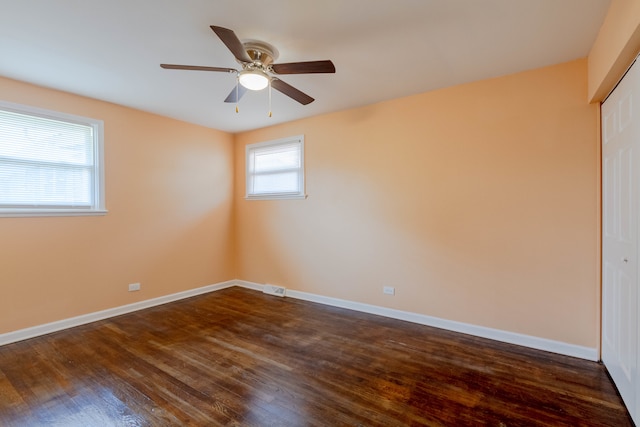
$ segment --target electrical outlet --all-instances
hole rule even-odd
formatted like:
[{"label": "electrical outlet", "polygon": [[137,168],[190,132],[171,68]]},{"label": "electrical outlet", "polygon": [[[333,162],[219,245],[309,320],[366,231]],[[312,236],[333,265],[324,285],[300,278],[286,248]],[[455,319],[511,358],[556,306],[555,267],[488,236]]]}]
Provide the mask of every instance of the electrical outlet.
[{"label": "electrical outlet", "polygon": [[384,286],[383,289],[383,293],[389,295],[395,295],[395,288],[390,286]]},{"label": "electrical outlet", "polygon": [[138,291],[141,289],[141,284],[139,283],[133,283],[128,285],[128,290],[129,292]]}]

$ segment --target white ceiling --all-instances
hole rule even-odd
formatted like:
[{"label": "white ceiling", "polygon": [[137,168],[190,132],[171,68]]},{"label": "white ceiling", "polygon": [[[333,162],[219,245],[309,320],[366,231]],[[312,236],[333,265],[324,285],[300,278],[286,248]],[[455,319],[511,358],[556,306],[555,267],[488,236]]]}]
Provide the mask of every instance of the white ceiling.
[{"label": "white ceiling", "polygon": [[[587,56],[605,16],[611,0],[193,0],[0,0],[0,75],[111,102],[226,131],[237,132],[469,82],[559,63]],[[235,105],[222,102],[235,85],[235,76],[228,73],[162,70],[159,63],[199,65],[239,68],[232,55],[208,26],[214,25],[232,29],[240,39],[257,39],[273,44],[281,53],[276,63],[331,59],[337,68],[336,74],[287,75],[281,79],[317,99],[305,107],[278,92],[273,91],[273,117],[268,118],[267,91],[246,93],[239,105],[240,113],[235,114]]]}]

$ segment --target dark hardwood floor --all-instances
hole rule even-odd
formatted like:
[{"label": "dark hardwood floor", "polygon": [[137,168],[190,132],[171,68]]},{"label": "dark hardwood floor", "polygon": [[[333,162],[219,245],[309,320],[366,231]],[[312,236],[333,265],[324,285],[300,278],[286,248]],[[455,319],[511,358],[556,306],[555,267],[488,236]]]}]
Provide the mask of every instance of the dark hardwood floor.
[{"label": "dark hardwood floor", "polygon": [[410,426],[633,426],[602,364],[590,362],[371,315],[290,299],[283,299],[240,288],[229,289],[0,347],[0,426]]}]

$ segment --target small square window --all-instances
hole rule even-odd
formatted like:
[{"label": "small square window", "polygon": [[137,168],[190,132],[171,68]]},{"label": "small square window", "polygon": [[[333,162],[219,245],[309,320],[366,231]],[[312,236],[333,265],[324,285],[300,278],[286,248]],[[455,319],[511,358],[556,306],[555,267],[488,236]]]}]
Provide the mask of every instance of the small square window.
[{"label": "small square window", "polygon": [[102,155],[103,121],[97,120],[0,101],[0,216],[40,216],[104,214],[103,168]]},{"label": "small square window", "polygon": [[271,199],[304,198],[304,136],[297,136],[283,139],[252,144],[246,146],[246,199]]}]

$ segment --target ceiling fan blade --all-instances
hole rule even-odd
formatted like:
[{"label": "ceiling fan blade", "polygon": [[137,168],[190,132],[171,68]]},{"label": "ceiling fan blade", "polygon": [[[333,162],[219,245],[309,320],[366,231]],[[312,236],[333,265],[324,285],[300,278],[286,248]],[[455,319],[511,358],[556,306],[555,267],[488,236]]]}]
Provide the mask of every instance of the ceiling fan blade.
[{"label": "ceiling fan blade", "polygon": [[243,63],[248,63],[252,62],[251,58],[248,55],[243,45],[232,30],[212,25],[210,27],[232,53],[237,60]]},{"label": "ceiling fan blade", "polygon": [[226,103],[234,103],[238,102],[247,91],[248,89],[243,86],[239,84],[238,83],[229,94],[225,100],[223,101]]},{"label": "ceiling fan blade", "polygon": [[237,72],[237,70],[231,68],[200,66],[180,65],[172,64],[159,64],[164,69],[188,70],[208,71],[221,72]]},{"label": "ceiling fan blade", "polygon": [[276,78],[272,78],[271,84],[273,88],[295,100],[304,105],[306,105],[314,101],[314,98],[313,98],[281,80]]},{"label": "ceiling fan blade", "polygon": [[271,67],[274,73],[281,74],[296,74],[319,73],[335,73],[336,71],[334,64],[329,60],[322,60],[320,61],[298,62],[291,63],[273,64]]}]

